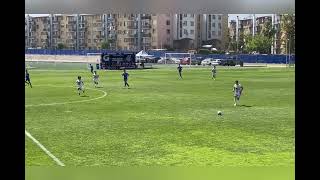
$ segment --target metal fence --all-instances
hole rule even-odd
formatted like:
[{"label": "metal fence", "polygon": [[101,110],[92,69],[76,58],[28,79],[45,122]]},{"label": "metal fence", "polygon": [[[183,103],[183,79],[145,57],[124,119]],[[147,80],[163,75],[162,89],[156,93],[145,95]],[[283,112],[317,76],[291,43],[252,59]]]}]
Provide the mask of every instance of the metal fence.
[{"label": "metal fence", "polygon": [[[206,58],[222,59],[226,59],[235,58],[242,61],[246,63],[275,63],[282,64],[291,63],[295,63],[295,55],[291,55],[290,58],[286,55],[259,55],[241,54],[237,55],[215,54],[203,55],[201,54],[195,54],[197,55],[193,55],[199,60],[202,60]],[[133,51],[125,51],[103,50],[59,50],[37,49],[27,49],[26,51],[25,49],[25,54],[29,54],[50,55],[77,55],[81,56],[86,55],[89,53],[128,53]],[[147,51],[147,53],[156,57],[164,57],[166,52],[167,53],[181,53],[182,51],[181,52],[175,51]],[[133,52],[136,53],[138,52]]]}]

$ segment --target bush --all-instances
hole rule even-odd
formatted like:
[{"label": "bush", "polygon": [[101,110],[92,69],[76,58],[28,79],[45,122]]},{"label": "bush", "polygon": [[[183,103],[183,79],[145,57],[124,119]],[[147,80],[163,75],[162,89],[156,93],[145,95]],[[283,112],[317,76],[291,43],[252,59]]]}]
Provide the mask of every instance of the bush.
[{"label": "bush", "polygon": [[202,54],[206,55],[211,54],[211,51],[207,49],[199,49],[198,54]]}]

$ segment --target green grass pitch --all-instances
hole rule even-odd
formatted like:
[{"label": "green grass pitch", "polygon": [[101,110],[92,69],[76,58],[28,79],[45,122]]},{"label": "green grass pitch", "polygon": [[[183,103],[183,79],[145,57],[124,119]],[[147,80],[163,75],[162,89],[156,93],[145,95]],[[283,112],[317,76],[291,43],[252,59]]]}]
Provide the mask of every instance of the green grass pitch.
[{"label": "green grass pitch", "polygon": [[[32,63],[31,67],[37,67],[29,70],[33,88],[26,86],[25,91],[25,122],[26,130],[53,154],[67,166],[151,166],[155,165],[166,166],[276,166],[281,165],[294,166],[295,144],[295,74],[294,69],[284,68],[217,68],[217,80],[212,80],[210,68],[183,68],[183,80],[178,79],[176,67],[164,67],[156,69],[140,70],[128,70],[130,89],[123,88],[122,71],[99,71],[101,88],[94,88],[90,72],[82,64],[60,64],[50,65],[43,63]],[[25,135],[26,166],[58,166],[55,162],[30,139]],[[233,97],[232,88],[235,80],[239,80],[244,87],[244,92],[238,107],[233,107]],[[74,86],[78,75],[83,76],[86,89],[85,96],[79,97]],[[223,116],[216,115],[219,110],[223,112]],[[46,104],[58,103],[52,106]],[[107,92],[105,98],[103,91]]]}]

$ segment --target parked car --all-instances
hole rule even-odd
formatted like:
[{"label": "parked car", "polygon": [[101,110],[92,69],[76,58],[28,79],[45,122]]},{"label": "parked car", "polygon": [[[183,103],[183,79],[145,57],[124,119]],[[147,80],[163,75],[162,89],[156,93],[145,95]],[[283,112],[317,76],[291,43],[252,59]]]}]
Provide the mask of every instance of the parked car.
[{"label": "parked car", "polygon": [[211,61],[211,65],[220,65],[221,63],[221,59],[215,59]]},{"label": "parked car", "polygon": [[225,59],[221,60],[221,61],[220,65],[225,66],[235,66],[237,64],[236,61],[237,60],[229,59]]},{"label": "parked car", "polygon": [[211,63],[213,59],[211,58],[207,58],[201,61],[201,65],[205,66],[206,65],[211,65]]},{"label": "parked car", "polygon": [[190,63],[190,58],[183,58],[180,60],[180,64],[183,65],[189,65]]},{"label": "parked car", "polygon": [[162,64],[179,64],[180,62],[181,61],[175,58],[170,58],[164,59],[166,58],[161,58],[161,59],[157,61],[157,63]]}]

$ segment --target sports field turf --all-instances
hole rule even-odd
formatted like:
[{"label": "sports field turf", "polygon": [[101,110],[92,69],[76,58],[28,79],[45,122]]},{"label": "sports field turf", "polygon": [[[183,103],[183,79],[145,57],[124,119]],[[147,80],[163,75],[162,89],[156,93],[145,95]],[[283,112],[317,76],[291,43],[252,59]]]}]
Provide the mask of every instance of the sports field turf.
[{"label": "sports field turf", "polygon": [[[67,166],[148,166],[152,165],[173,166],[274,166],[282,165],[294,166],[295,116],[295,74],[294,69],[282,68],[217,68],[217,80],[211,80],[210,68],[183,68],[183,80],[178,79],[176,67],[165,67],[157,69],[139,70],[128,70],[130,89],[123,88],[122,71],[98,71],[102,88],[94,88],[90,72],[81,64],[65,64],[51,65],[38,63],[34,63],[30,65],[35,68],[29,70],[33,88],[26,87],[25,98],[26,130],[56,157]],[[56,162],[43,151],[29,138],[25,135],[26,165],[57,166]],[[232,88],[235,80],[239,80],[244,87],[243,95],[240,102],[242,106],[234,107]],[[86,89],[85,96],[79,97],[74,86],[78,75],[83,76]],[[223,112],[223,116],[216,115],[219,110]],[[105,97],[103,90],[107,93]]]}]

